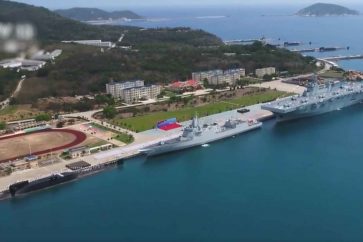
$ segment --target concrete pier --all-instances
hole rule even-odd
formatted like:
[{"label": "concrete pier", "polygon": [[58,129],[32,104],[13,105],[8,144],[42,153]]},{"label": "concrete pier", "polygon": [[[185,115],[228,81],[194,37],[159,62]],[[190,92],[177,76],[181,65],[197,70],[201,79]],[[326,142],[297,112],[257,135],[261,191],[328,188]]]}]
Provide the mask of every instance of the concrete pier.
[{"label": "concrete pier", "polygon": [[[176,137],[181,134],[181,128],[169,131],[163,131],[155,129],[142,132],[138,134],[141,138],[135,143],[122,147],[112,149],[76,159],[67,160],[43,167],[14,172],[11,175],[0,178],[0,191],[6,191],[10,185],[20,181],[28,180],[32,181],[56,173],[70,171],[72,171],[65,166],[67,165],[81,160],[85,161],[93,166],[103,164],[121,159],[126,159],[140,155],[139,150],[147,146],[158,143],[158,142]],[[237,110],[233,110],[200,118],[201,123],[209,123],[217,121],[225,120],[229,118],[251,119],[266,120],[274,116],[271,112],[261,109],[261,104],[248,106],[249,112],[242,114],[238,113]],[[183,126],[187,124],[191,121],[182,122]]]}]

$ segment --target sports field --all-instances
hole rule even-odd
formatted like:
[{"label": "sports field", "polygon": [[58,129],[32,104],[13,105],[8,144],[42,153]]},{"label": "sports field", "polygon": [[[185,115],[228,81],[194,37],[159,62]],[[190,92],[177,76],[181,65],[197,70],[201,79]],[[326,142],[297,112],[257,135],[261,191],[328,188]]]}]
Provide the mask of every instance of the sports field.
[{"label": "sports field", "polygon": [[30,154],[35,155],[39,155],[57,151],[72,147],[80,144],[86,140],[87,136],[82,132],[74,130],[68,129],[50,129],[26,134],[19,134],[0,138],[0,162],[3,162],[16,159],[21,158]]}]

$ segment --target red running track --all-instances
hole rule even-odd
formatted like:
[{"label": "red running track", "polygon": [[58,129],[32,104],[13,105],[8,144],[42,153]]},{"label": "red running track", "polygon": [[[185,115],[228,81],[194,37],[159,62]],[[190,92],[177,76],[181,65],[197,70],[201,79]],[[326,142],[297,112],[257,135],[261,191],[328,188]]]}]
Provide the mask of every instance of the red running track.
[{"label": "red running track", "polygon": [[[82,132],[74,130],[68,129],[45,129],[47,130],[42,130],[34,132],[29,133],[25,133],[8,136],[4,137],[0,137],[0,140],[4,140],[9,139],[16,137],[23,136],[31,135],[36,133],[55,132],[59,132],[68,133],[74,135],[76,138],[71,142],[67,144],[49,149],[44,150],[32,153],[32,155],[40,155],[64,149],[70,148],[79,144],[86,140],[87,136]],[[21,156],[5,159],[7,160],[0,160],[0,164],[1,163],[26,157],[27,155],[23,156]]]}]

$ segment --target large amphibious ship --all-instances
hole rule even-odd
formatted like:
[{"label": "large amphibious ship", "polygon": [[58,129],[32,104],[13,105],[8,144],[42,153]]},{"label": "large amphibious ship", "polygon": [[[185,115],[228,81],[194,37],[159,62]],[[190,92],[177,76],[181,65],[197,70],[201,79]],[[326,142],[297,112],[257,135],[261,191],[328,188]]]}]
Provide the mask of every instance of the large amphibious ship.
[{"label": "large amphibious ship", "polygon": [[363,86],[362,82],[350,82],[330,81],[324,84],[320,85],[315,81],[310,83],[302,95],[297,95],[272,102],[262,105],[262,109],[268,110],[272,112],[276,115],[278,121],[283,121],[306,117],[321,114],[339,109],[361,102],[363,99]]},{"label": "large amphibious ship", "polygon": [[211,142],[226,138],[255,129],[261,127],[262,123],[254,120],[245,121],[238,119],[230,119],[226,121],[222,125],[215,123],[211,125],[204,124],[206,125],[201,126],[199,122],[198,117],[194,117],[190,125],[183,128],[182,134],[178,137],[164,142],[159,142],[158,144],[150,146],[144,149],[140,150],[140,152],[149,156],[153,156],[189,148],[210,143]]}]

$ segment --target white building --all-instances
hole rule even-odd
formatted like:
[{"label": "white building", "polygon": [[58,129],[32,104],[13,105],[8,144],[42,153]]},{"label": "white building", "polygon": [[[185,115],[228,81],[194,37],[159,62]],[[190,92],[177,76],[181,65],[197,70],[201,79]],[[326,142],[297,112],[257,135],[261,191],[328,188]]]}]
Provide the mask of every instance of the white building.
[{"label": "white building", "polygon": [[80,147],[72,148],[68,150],[68,152],[72,159],[74,159],[80,157],[87,156],[85,155],[89,155],[91,154],[90,152],[90,148],[86,146],[82,146]]},{"label": "white building", "polygon": [[192,79],[196,81],[201,82],[205,80],[205,79],[209,80],[212,76],[221,75],[223,74],[223,70],[217,69],[215,70],[206,71],[200,72],[193,72],[192,75]]},{"label": "white building", "polygon": [[245,76],[245,69],[241,68],[237,68],[235,69],[229,69],[224,71],[224,74],[238,74],[240,76]]},{"label": "white building", "polygon": [[114,43],[107,41],[105,42],[101,40],[71,40],[69,41],[61,41],[64,43],[74,43],[78,44],[94,46],[104,48],[114,48],[116,45]]},{"label": "white building", "polygon": [[16,68],[20,68],[24,70],[33,71],[39,70],[41,68],[47,63],[43,61],[33,60],[24,59],[18,58],[14,58],[16,59],[8,59],[0,61],[0,67],[5,68],[11,68],[9,69]]},{"label": "white building", "polygon": [[268,67],[266,68],[256,69],[255,72],[256,76],[260,78],[262,78],[266,75],[271,75],[276,73],[276,68],[274,67]]},{"label": "white building", "polygon": [[161,86],[159,85],[150,85],[152,86],[147,86],[131,88],[125,89],[123,92],[123,100],[127,103],[132,103],[140,100],[141,99],[156,99],[157,97],[161,92]]},{"label": "white building", "polygon": [[62,54],[62,50],[58,49],[55,50],[51,52],[46,52],[43,50],[39,51],[32,56],[31,59],[33,60],[37,60],[44,61],[53,60],[58,57],[58,56]]},{"label": "white building", "polygon": [[106,92],[111,95],[115,98],[124,100],[127,103],[131,103],[137,101],[141,99],[154,99],[160,94],[161,90],[161,86],[157,85],[145,86],[143,80],[137,80],[135,81],[117,82],[113,82],[106,84]]},{"label": "white building", "polygon": [[229,73],[225,73],[227,74],[213,76],[209,79],[208,83],[211,85],[223,85],[221,84],[235,85],[237,80],[239,80],[241,77],[242,76],[238,73],[240,72],[233,72]]},{"label": "white building", "polygon": [[10,69],[14,68],[18,68],[22,66],[22,64],[21,60],[17,59],[8,59],[0,61],[0,67],[5,68],[10,68]]},{"label": "white building", "polygon": [[234,85],[238,79],[239,80],[241,76],[245,76],[245,69],[241,68],[236,68],[238,69],[230,69],[223,71],[219,69],[203,72],[198,72],[192,73],[192,79],[200,82],[206,79],[210,85],[218,85],[225,84]]},{"label": "white building", "polygon": [[106,84],[106,92],[115,98],[120,99],[124,99],[123,92],[126,89],[130,88],[143,87],[144,85],[144,81],[142,80],[137,80],[133,81],[117,82],[111,81],[110,83]]}]

